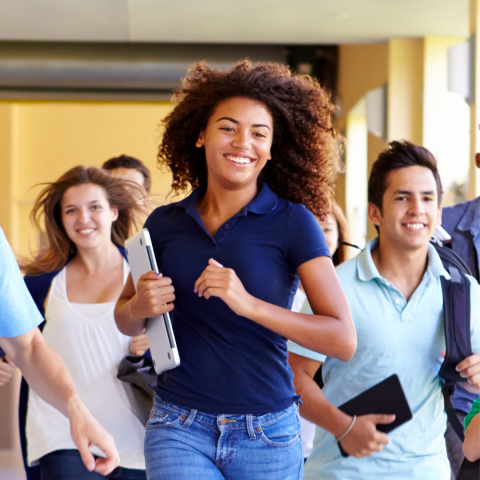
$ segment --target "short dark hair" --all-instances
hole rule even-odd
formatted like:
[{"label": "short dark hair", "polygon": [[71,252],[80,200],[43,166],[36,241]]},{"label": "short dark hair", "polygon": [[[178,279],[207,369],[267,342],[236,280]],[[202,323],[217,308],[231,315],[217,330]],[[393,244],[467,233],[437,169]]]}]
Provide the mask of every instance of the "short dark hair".
[{"label": "short dark hair", "polygon": [[411,166],[419,166],[428,168],[432,172],[436,182],[438,202],[440,206],[443,195],[443,190],[436,159],[430,151],[425,148],[404,140],[402,141],[393,141],[389,143],[389,148],[381,152],[372,167],[368,183],[368,202],[374,204],[382,211],[383,196],[388,187],[387,182],[388,176],[391,171]]},{"label": "short dark hair", "polygon": [[134,169],[138,171],[143,175],[144,179],[144,188],[147,193],[150,193],[151,183],[151,174],[149,169],[139,160],[133,157],[122,154],[122,155],[110,159],[103,164],[102,168],[108,171],[111,171],[115,169],[120,168]]}]

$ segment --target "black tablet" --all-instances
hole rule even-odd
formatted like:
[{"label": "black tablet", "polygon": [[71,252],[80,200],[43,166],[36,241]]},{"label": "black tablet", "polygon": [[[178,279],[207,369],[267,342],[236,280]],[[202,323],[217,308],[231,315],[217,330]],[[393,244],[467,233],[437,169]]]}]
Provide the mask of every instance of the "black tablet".
[{"label": "black tablet", "polygon": [[[408,421],[413,417],[398,376],[394,374],[340,406],[338,408],[345,413],[351,416],[355,415],[357,416],[373,414],[395,414],[395,420],[389,424],[377,424],[377,430],[387,433]],[[347,457],[349,456],[343,449],[338,443],[342,456]]]},{"label": "black tablet", "polygon": [[356,415],[358,416],[372,414],[395,414],[396,418],[391,424],[377,424],[377,430],[387,433],[410,420],[413,416],[401,385],[398,376],[395,374],[377,384],[340,406],[338,408],[345,413],[351,416]]}]

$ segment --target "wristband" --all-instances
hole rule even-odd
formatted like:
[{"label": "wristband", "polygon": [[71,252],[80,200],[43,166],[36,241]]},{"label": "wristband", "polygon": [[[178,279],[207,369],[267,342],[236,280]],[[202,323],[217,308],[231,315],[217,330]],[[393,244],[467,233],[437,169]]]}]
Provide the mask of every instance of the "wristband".
[{"label": "wristband", "polygon": [[355,423],[357,417],[358,416],[354,415],[351,423],[347,430],[345,431],[343,435],[342,435],[338,438],[335,439],[334,444],[338,444],[350,431]]}]

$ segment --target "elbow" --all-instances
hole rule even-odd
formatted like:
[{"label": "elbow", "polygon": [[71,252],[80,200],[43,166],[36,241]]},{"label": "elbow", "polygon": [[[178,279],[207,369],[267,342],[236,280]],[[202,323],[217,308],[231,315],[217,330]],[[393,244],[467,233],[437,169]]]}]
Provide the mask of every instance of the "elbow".
[{"label": "elbow", "polygon": [[117,303],[114,310],[114,317],[117,328],[121,333],[125,335],[129,335],[124,321],[123,322],[121,307],[119,307],[119,303],[117,301]]},{"label": "elbow", "polygon": [[462,450],[465,457],[469,462],[474,462],[480,459],[480,436],[478,432],[478,428],[476,424],[468,426],[465,432],[465,440],[462,446]]},{"label": "elbow", "polygon": [[470,462],[474,462],[480,459],[480,451],[473,451],[473,449],[469,448],[469,445],[464,444],[462,447],[463,452],[466,459]]}]

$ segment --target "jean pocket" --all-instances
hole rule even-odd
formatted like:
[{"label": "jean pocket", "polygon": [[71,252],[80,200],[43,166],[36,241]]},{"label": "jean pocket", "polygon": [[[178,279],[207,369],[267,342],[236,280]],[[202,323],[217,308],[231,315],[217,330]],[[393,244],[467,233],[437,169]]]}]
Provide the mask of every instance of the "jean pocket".
[{"label": "jean pocket", "polygon": [[187,417],[180,412],[155,402],[154,406],[150,414],[150,416],[146,426],[147,429],[172,427],[178,424]]},{"label": "jean pocket", "polygon": [[292,446],[301,439],[300,424],[296,413],[292,411],[292,412],[271,421],[257,428],[261,438],[267,445],[279,448]]}]

